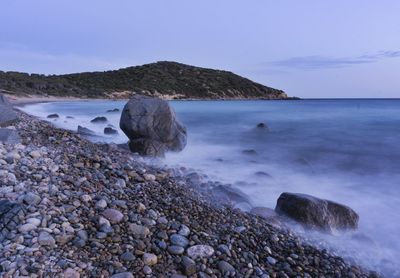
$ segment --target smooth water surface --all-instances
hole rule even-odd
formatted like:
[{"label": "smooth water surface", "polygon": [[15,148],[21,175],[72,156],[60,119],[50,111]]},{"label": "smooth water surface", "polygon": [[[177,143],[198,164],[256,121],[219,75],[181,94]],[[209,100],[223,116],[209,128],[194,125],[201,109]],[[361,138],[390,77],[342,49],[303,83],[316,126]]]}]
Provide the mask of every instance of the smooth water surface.
[{"label": "smooth water surface", "polygon": [[[400,267],[400,163],[400,100],[300,100],[298,101],[175,101],[171,102],[179,118],[188,129],[188,144],[183,152],[167,154],[166,163],[171,166],[182,165],[196,169],[213,179],[234,185],[250,196],[253,206],[264,206],[274,208],[278,197],[283,191],[305,193],[348,205],[360,214],[360,232],[373,240],[355,241],[346,241],[342,238],[327,237],[326,240],[342,254],[349,252],[365,265],[385,272],[392,276]],[[120,113],[105,113],[109,109],[118,108],[122,110],[124,102],[116,101],[92,101],[88,102],[53,103],[29,105],[22,109],[29,113],[44,118],[51,113],[58,113],[62,118],[52,121],[58,126],[75,130],[79,124],[94,130],[100,135],[105,125],[90,124],[90,120],[97,116],[106,116],[114,127],[118,127]],[[120,136],[99,136],[92,140],[125,143],[127,139],[120,130]],[[265,123],[268,129],[261,129],[256,127],[258,123]],[[261,171],[268,175],[255,174]],[[75,119],[66,119],[71,115]],[[255,150],[250,152],[242,152],[245,150]]]}]

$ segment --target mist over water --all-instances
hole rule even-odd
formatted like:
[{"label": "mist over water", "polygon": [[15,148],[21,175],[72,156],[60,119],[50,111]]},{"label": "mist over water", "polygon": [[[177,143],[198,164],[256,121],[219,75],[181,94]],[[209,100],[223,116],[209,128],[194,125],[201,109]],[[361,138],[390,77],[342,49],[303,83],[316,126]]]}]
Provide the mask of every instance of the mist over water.
[{"label": "mist over water", "polygon": [[[181,153],[168,153],[165,163],[170,166],[183,166],[194,169],[205,174],[211,179],[230,184],[250,196],[252,206],[262,206],[274,208],[278,197],[283,192],[306,193],[350,206],[360,215],[359,234],[355,240],[353,235],[339,236],[327,236],[307,233],[315,239],[321,239],[343,256],[351,256],[359,263],[376,270],[384,271],[388,276],[399,277],[400,255],[400,100],[303,100],[299,101],[175,101],[171,102],[179,118],[188,129],[188,145]],[[106,110],[117,108],[121,110],[125,102],[117,101],[93,101],[87,102],[52,103],[29,105],[21,109],[44,119],[49,113],[58,113],[61,118],[51,122],[61,127],[76,130],[78,124],[89,128],[101,135],[92,140],[122,143],[128,140],[119,129],[119,136],[106,136],[102,135],[105,124],[93,124],[89,121],[97,116],[106,116],[111,124],[118,128],[120,113],[106,113]],[[268,129],[257,128],[257,123],[265,123]],[[75,119],[66,119],[71,115]]]}]

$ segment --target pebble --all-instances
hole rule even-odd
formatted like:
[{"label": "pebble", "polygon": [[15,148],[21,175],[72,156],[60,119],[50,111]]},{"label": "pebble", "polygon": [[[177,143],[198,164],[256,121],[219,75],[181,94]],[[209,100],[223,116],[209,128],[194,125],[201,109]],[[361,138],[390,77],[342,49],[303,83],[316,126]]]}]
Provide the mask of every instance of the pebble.
[{"label": "pebble", "polygon": [[177,245],[180,246],[185,247],[189,245],[189,240],[185,237],[179,234],[174,234],[170,236],[170,240],[173,245]]},{"label": "pebble", "polygon": [[150,234],[150,230],[145,226],[140,225],[132,223],[128,225],[128,231],[136,237],[134,238],[140,238],[142,239],[146,237]]},{"label": "pebble", "polygon": [[27,224],[22,225],[18,227],[19,232],[24,233],[26,233],[34,230],[38,227],[37,226],[31,223],[27,223]]},{"label": "pebble", "polygon": [[182,246],[172,245],[168,247],[168,252],[175,255],[179,255],[183,254],[185,250]]},{"label": "pebble", "polygon": [[67,268],[64,272],[64,278],[80,278],[80,273],[77,271],[71,268]]},{"label": "pebble", "polygon": [[207,245],[195,245],[188,248],[187,251],[188,256],[192,258],[193,259],[202,258],[206,258],[210,257],[214,254],[214,250],[211,246]]},{"label": "pebble", "polygon": [[232,265],[225,261],[219,261],[218,263],[218,267],[221,272],[223,275],[227,274],[231,274],[235,272],[235,269]]},{"label": "pebble", "polygon": [[134,275],[130,272],[120,272],[122,273],[118,273],[111,276],[111,278],[134,278]]},{"label": "pebble", "polygon": [[103,216],[107,219],[113,224],[114,224],[118,223],[122,221],[124,216],[119,210],[109,208],[103,211]]},{"label": "pebble", "polygon": [[96,209],[97,208],[103,209],[107,207],[107,203],[104,199],[100,199],[102,200],[97,201],[95,205]]},{"label": "pebble", "polygon": [[186,237],[188,237],[190,235],[190,231],[189,227],[183,224],[182,224],[178,233],[183,236]]},{"label": "pebble", "polygon": [[55,245],[55,239],[47,232],[41,232],[39,235],[38,239],[38,243],[43,246],[47,246],[52,247]]},{"label": "pebble", "polygon": [[143,261],[146,265],[151,266],[157,264],[157,262],[158,260],[156,255],[151,253],[144,253],[143,256]]}]

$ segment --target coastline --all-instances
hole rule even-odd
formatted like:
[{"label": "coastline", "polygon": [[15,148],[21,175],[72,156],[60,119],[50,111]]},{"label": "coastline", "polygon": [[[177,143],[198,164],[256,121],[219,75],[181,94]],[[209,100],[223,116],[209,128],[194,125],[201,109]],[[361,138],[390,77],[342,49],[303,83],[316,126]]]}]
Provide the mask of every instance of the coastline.
[{"label": "coastline", "polygon": [[[340,258],[306,244],[289,231],[275,227],[265,219],[228,207],[215,207],[211,196],[194,188],[187,179],[178,177],[168,169],[161,169],[150,166],[141,158],[118,148],[114,145],[94,144],[71,132],[54,127],[50,124],[20,112],[20,122],[14,126],[21,132],[23,144],[15,146],[0,145],[3,154],[12,154],[12,159],[7,159],[13,167],[2,179],[7,180],[7,190],[2,189],[1,196],[13,201],[22,200],[29,210],[24,216],[21,225],[40,223],[28,231],[19,231],[15,237],[3,243],[0,253],[0,264],[7,274],[30,272],[32,268],[12,266],[13,259],[21,257],[32,265],[38,277],[73,273],[90,277],[109,277],[115,274],[128,272],[143,277],[150,274],[171,276],[180,274],[190,276],[196,272],[199,277],[211,277],[255,275],[259,277],[292,277],[299,275],[306,277],[329,276],[336,272],[345,277],[379,277],[374,273],[368,273],[356,266],[349,265]],[[205,253],[200,257],[195,257],[189,249],[201,245]],[[329,261],[329,265],[320,265],[319,260]],[[56,253],[56,261],[47,260]],[[29,167],[29,173],[23,170],[22,166]],[[306,262],[311,255],[314,261]],[[22,181],[25,187],[17,186]],[[40,254],[37,260],[32,256]]]}]

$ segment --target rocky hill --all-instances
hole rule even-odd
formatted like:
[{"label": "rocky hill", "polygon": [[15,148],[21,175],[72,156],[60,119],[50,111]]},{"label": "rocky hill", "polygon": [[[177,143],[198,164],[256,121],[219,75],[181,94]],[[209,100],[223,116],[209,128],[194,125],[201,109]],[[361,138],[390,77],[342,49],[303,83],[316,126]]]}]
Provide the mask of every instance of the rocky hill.
[{"label": "rocky hill", "polygon": [[9,94],[22,95],[38,95],[82,97],[95,98],[125,98],[134,93],[163,97],[167,99],[247,99],[251,98],[264,99],[284,99],[289,98],[283,91],[268,87],[227,71],[203,68],[172,62],[159,62],[144,65],[103,72],[90,72],[60,75],[51,75],[31,74],[16,72],[0,72],[0,89]]}]

